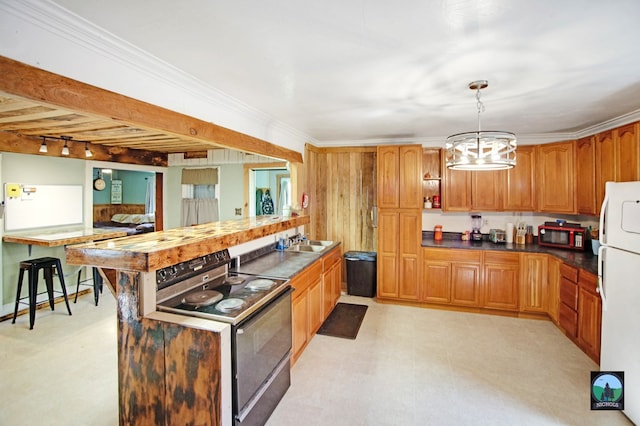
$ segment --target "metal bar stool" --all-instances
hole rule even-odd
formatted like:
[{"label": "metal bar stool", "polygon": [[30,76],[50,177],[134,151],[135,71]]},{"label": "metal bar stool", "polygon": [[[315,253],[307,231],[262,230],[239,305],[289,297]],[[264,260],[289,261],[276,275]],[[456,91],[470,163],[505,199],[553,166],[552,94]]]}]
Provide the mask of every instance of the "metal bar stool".
[{"label": "metal bar stool", "polygon": [[[78,272],[76,293],[74,299],[74,303],[77,302],[79,287],[81,285],[93,286],[95,306],[98,306],[99,297],[99,293],[102,293],[103,285],[103,281],[101,276],[96,267],[92,267],[92,279],[88,279],[82,280],[82,267]],[[91,284],[87,284],[88,280],[93,282]]]},{"label": "metal bar stool", "polygon": [[[20,262],[20,268],[16,299],[14,313],[12,323],[16,320],[18,309],[20,303],[27,304],[21,300],[28,299],[29,311],[30,329],[33,329],[37,302],[37,296],[44,293],[37,293],[39,271],[42,269],[46,285],[49,303],[51,310],[54,310],[54,293],[62,293],[64,298],[69,315],[72,315],[69,304],[60,259],[51,257],[44,257],[42,258],[32,259]],[[22,284],[25,271],[28,271],[28,289],[29,295],[25,297],[21,297]],[[53,289],[53,281],[54,269],[56,270],[61,286],[62,292]]]}]

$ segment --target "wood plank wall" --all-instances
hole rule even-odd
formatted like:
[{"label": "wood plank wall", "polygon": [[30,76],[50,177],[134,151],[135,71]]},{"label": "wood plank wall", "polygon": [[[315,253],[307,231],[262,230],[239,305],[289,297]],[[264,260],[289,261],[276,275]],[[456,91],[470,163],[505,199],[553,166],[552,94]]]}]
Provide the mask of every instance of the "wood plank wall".
[{"label": "wood plank wall", "polygon": [[377,241],[377,229],[373,228],[370,214],[371,208],[377,204],[376,177],[376,148],[347,147],[333,148],[318,148],[308,144],[305,151],[305,161],[310,199],[310,238],[342,241],[342,251],[376,251]]}]

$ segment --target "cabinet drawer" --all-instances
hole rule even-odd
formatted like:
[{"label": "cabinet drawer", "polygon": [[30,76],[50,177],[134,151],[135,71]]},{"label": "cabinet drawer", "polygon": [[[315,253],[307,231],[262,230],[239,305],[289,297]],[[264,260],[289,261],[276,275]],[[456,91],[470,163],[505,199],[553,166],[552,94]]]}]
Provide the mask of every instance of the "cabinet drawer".
[{"label": "cabinet drawer", "polygon": [[563,263],[560,266],[560,272],[561,276],[566,278],[570,281],[577,283],[578,281],[578,269]]},{"label": "cabinet drawer", "polygon": [[313,263],[313,264],[291,279],[290,283],[294,290],[295,290],[291,298],[295,299],[303,295],[305,290],[321,276],[322,272],[322,260],[320,259]]},{"label": "cabinet drawer", "polygon": [[450,261],[470,263],[480,263],[482,254],[482,250],[462,249],[452,249],[430,248],[423,248],[423,256],[425,259],[437,261]]},{"label": "cabinet drawer", "polygon": [[337,247],[322,257],[323,265],[323,271],[325,272],[332,267],[335,263],[340,261],[342,257],[341,255],[341,251],[339,247]]},{"label": "cabinet drawer", "polygon": [[502,252],[498,251],[484,250],[484,263],[508,264],[512,264],[519,265],[520,254],[516,253]]},{"label": "cabinet drawer", "polygon": [[560,283],[560,301],[575,311],[577,311],[578,305],[578,286],[564,277],[562,277]]},{"label": "cabinet drawer", "polygon": [[597,294],[598,277],[597,276],[583,270],[580,273],[578,283],[580,287],[594,294]]},{"label": "cabinet drawer", "polygon": [[563,329],[576,339],[577,337],[577,333],[578,315],[576,311],[572,309],[564,303],[560,303],[559,308],[559,323],[561,328]]}]

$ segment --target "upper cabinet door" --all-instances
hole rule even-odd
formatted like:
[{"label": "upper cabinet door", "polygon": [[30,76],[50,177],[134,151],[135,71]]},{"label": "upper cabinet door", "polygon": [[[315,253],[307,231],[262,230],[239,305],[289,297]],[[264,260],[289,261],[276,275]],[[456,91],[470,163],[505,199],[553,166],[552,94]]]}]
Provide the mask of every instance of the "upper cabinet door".
[{"label": "upper cabinet door", "polygon": [[398,178],[399,172],[399,152],[398,147],[392,146],[379,146],[377,150],[378,178],[378,208],[399,208],[399,182]]},{"label": "upper cabinet door", "polygon": [[596,206],[595,187],[595,150],[594,137],[586,137],[577,141],[576,146],[576,177],[577,181],[576,190],[576,208],[578,214],[596,215],[600,206]]},{"label": "upper cabinet door", "polygon": [[418,145],[404,145],[400,146],[378,146],[378,208],[421,208],[422,198],[422,147]]},{"label": "upper cabinet door", "polygon": [[640,123],[634,123],[616,129],[616,181],[620,182],[633,181],[640,181]]},{"label": "upper cabinet door", "polygon": [[612,182],[616,180],[615,142],[614,137],[614,130],[603,132],[595,136],[595,151],[596,203],[598,210],[603,202],[605,192],[605,182]]},{"label": "upper cabinet door", "polygon": [[536,197],[535,174],[536,167],[535,160],[535,146],[518,146],[516,154],[516,166],[512,169],[506,171],[506,184],[504,198],[504,211],[536,211]]},{"label": "upper cabinet door", "polygon": [[466,212],[471,210],[471,172],[459,170],[452,170],[446,167],[446,153],[443,149],[441,158],[442,170],[442,209],[446,212]]},{"label": "upper cabinet door", "polygon": [[563,142],[539,145],[537,147],[537,182],[536,186],[538,197],[538,203],[539,211],[543,212],[575,214],[575,198],[574,161],[575,141]]},{"label": "upper cabinet door", "polygon": [[399,208],[422,208],[422,147],[419,145],[413,145],[409,146],[401,146],[399,149]]},{"label": "upper cabinet door", "polygon": [[505,184],[506,175],[504,170],[498,171],[477,171],[471,172],[472,188],[472,196],[471,194],[472,203],[471,207],[472,211],[503,211],[503,191]]}]

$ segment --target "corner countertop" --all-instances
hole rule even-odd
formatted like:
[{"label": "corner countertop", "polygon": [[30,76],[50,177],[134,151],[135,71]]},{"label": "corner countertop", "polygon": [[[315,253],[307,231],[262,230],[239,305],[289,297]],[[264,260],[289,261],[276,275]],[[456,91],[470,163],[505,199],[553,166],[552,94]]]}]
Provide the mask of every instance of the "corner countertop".
[{"label": "corner countertop", "polygon": [[240,267],[232,268],[231,272],[265,276],[277,278],[291,279],[296,275],[312,264],[317,260],[330,252],[340,245],[340,242],[335,242],[320,253],[312,253],[288,251],[281,251],[273,250],[264,252],[248,261],[241,260]]},{"label": "corner countertop", "polygon": [[559,249],[533,244],[523,245],[508,243],[496,244],[490,241],[475,242],[467,241],[463,241],[458,238],[446,237],[441,241],[434,241],[432,233],[424,232],[423,234],[422,247],[437,248],[487,250],[533,253],[543,253],[553,255],[569,265],[580,268],[597,275],[598,269],[598,257],[593,255],[591,251],[580,251]]},{"label": "corner countertop", "polygon": [[150,272],[227,248],[236,245],[296,227],[308,224],[310,220],[309,216],[286,217],[274,216],[261,216],[250,218],[206,223],[198,225],[140,234],[103,241],[66,246],[66,263],[74,265],[85,265],[115,269],[144,272]]}]

